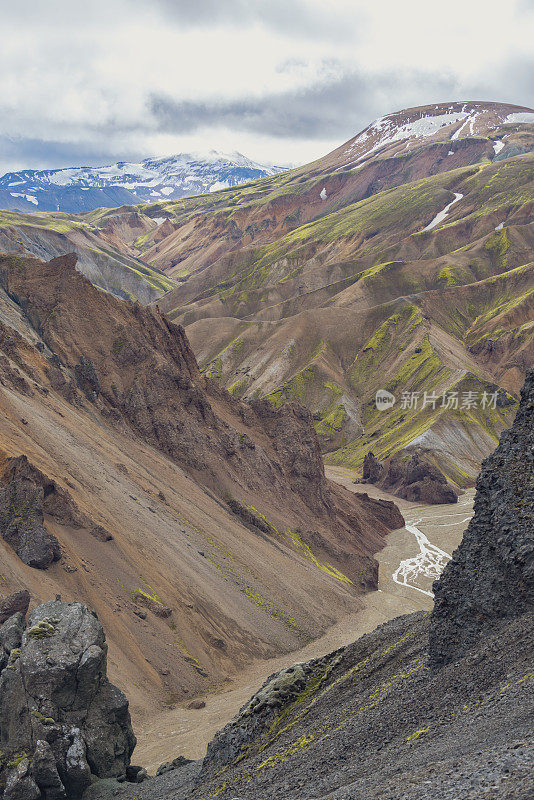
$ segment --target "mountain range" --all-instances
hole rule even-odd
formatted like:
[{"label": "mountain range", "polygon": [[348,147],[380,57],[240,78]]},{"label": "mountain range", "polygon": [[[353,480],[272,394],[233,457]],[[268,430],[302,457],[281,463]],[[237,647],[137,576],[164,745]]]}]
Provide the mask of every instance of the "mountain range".
[{"label": "mountain range", "polygon": [[110,208],[131,203],[150,202],[163,199],[176,199],[218,190],[284,171],[285,167],[265,166],[253,161],[238,152],[227,154],[212,150],[205,153],[185,153],[163,158],[148,158],[138,163],[123,162],[101,167],[81,167],[41,170],[23,170],[7,173],[0,178],[0,208],[21,211],[62,211],[72,213],[91,211],[99,207]]},{"label": "mountain range", "polygon": [[[310,409],[326,462],[360,472],[369,453],[382,462],[399,453],[401,458],[422,454],[458,488],[472,484],[482,458],[491,451],[501,430],[511,423],[525,370],[533,357],[533,181],[534,111],[500,103],[458,102],[406,110],[382,118],[325,157],[306,166],[239,186],[185,199],[165,200],[78,215],[3,212],[0,216],[0,248],[50,258],[71,250],[78,256],[78,267],[98,286],[115,295],[155,302],[171,319],[184,325],[202,371],[236,396],[246,399],[267,397],[274,406],[296,399]],[[381,389],[396,400],[385,412],[376,405],[375,395]]]}]

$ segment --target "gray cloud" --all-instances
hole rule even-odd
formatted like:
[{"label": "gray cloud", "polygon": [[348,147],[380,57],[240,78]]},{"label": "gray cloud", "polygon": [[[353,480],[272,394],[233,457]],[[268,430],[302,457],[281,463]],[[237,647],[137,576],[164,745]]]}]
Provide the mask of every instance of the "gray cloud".
[{"label": "gray cloud", "polygon": [[30,137],[22,137],[12,138],[0,135],[0,173],[7,171],[16,171],[26,168],[34,168],[37,164],[39,169],[55,168],[72,165],[87,166],[98,166],[114,163],[118,160],[139,161],[148,154],[134,150],[125,150],[119,147],[114,149],[107,146],[106,140],[98,136],[93,144],[81,143],[73,140],[69,142],[41,139]]},{"label": "gray cloud", "polygon": [[161,131],[183,134],[190,133],[202,127],[221,126],[277,137],[317,139],[335,137],[340,141],[353,135],[377,116],[397,110],[408,104],[430,103],[454,98],[458,87],[456,78],[433,73],[401,72],[370,75],[358,72],[348,73],[336,80],[317,84],[301,90],[272,94],[259,98],[245,98],[225,102],[177,101],[162,95],[153,95],[149,101],[149,109]]},{"label": "gray cloud", "polygon": [[[347,20],[332,13],[325,4],[323,8],[317,8],[309,5],[303,0],[229,0],[153,0],[153,5],[157,7],[171,20],[185,27],[196,27],[207,28],[219,25],[226,25],[238,28],[258,24],[276,31],[288,33],[293,37],[326,38],[334,36],[344,38],[350,35],[353,39],[360,14],[355,12],[352,16],[352,24],[347,26]],[[135,0],[143,4],[145,0]]]},{"label": "gray cloud", "polygon": [[[86,0],[83,8],[67,0],[32,0],[30,19],[25,4],[11,4],[2,11],[4,45],[0,54],[0,170],[99,164],[189,149],[239,149],[261,161],[309,160],[350,138],[376,117],[411,106],[455,100],[492,100],[534,106],[533,61],[527,33],[534,0],[513,0],[502,23],[495,15],[467,15],[465,26],[434,43],[431,19],[413,14],[413,2],[398,16],[387,11],[399,9],[394,0],[372,5],[364,0],[320,4],[317,0],[147,0]],[[488,56],[484,25],[493,43],[505,20],[511,25],[501,48]],[[398,32],[399,18],[406,18],[406,28]],[[459,49],[472,40],[469,52]],[[457,49],[465,58],[451,57]],[[432,65],[446,65],[441,72]]]}]

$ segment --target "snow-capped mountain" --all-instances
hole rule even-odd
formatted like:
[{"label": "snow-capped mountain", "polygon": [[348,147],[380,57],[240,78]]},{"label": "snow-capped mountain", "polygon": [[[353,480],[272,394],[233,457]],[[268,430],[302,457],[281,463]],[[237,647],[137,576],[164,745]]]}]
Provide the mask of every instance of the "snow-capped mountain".
[{"label": "snow-capped mountain", "polygon": [[170,200],[219,190],[284,171],[285,167],[266,166],[253,161],[238,152],[227,154],[212,150],[207,153],[186,153],[163,158],[148,158],[139,163],[123,162],[101,167],[78,167],[50,170],[24,170],[8,173],[0,178],[0,208],[25,211],[62,211],[72,213],[89,211],[99,207],[111,208],[127,204]]},{"label": "snow-capped mountain", "polygon": [[[534,125],[534,111],[530,108],[501,103],[470,101],[418,107],[397,112],[378,119],[323,160],[329,163],[337,162],[337,169],[355,169],[372,159],[379,159],[393,157],[418,148],[430,140],[437,142],[450,141],[448,156],[454,156],[465,138],[480,138],[491,137],[496,157],[505,149],[509,136],[525,125]],[[499,158],[506,158],[511,153],[503,152]]]}]

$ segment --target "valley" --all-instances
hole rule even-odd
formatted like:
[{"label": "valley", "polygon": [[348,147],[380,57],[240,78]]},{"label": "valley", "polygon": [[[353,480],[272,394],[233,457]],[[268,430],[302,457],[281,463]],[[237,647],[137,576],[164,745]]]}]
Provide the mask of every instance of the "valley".
[{"label": "valley", "polygon": [[[412,577],[410,586],[402,586],[393,576],[405,560],[414,558],[418,548],[406,527],[388,534],[384,547],[377,555],[379,566],[378,588],[364,596],[362,609],[347,615],[318,638],[304,647],[285,656],[255,662],[241,670],[237,676],[229,679],[217,691],[198,697],[206,705],[201,709],[189,709],[186,705],[158,713],[157,718],[132,704],[133,725],[138,739],[135,757],[153,773],[163,761],[169,761],[181,755],[187,758],[199,759],[204,757],[207,745],[217,731],[236,715],[239,710],[270,675],[294,664],[320,658],[333,651],[350,644],[366,633],[402,614],[432,610],[432,597],[429,592],[432,581],[424,570]],[[419,526],[434,545],[439,544],[450,553],[457,547],[472,513],[473,493],[470,489],[461,499],[459,505],[422,508],[413,503],[399,501],[399,507],[407,519],[416,514],[421,515]],[[350,471],[330,467],[326,473],[333,479],[358,490],[368,488],[361,486],[353,487]],[[381,492],[383,499],[395,499]],[[448,518],[452,519],[449,524],[442,521]]]},{"label": "valley", "polygon": [[[223,188],[199,167],[197,193],[164,192],[167,183],[184,177],[174,162],[120,163],[105,175],[82,168],[38,178],[99,198],[124,179],[132,194],[77,213],[22,208],[0,211],[0,600],[6,616],[0,634],[3,715],[18,714],[38,757],[15,763],[0,756],[0,787],[8,800],[79,800],[107,800],[111,796],[208,798],[320,797],[343,800],[348,782],[382,800],[379,775],[395,800],[397,772],[415,770],[420,783],[438,751],[450,773],[462,747],[476,765],[480,755],[458,708],[489,708],[477,724],[492,746],[512,746],[501,724],[503,712],[523,737],[528,648],[522,649],[531,601],[532,501],[530,486],[534,341],[534,111],[498,102],[420,106],[380,118],[334,151],[310,164],[242,183],[236,174]],[[88,699],[93,686],[104,709],[111,692],[108,742],[99,742]],[[28,692],[24,680],[61,680],[75,682],[58,701]],[[134,741],[134,759],[151,772],[183,755],[195,764],[170,764],[154,781],[130,763]],[[52,766],[54,784],[32,790],[34,777],[43,783],[39,759]],[[34,796],[10,796],[9,780],[29,784]],[[345,754],[364,752],[354,775],[344,772]],[[16,722],[0,728],[11,759]],[[307,746],[317,754],[308,765]]]}]

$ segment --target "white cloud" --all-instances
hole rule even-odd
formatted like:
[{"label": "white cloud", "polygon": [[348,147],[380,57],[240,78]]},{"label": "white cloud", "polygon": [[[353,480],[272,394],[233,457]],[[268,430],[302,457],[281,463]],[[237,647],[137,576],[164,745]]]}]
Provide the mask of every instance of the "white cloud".
[{"label": "white cloud", "polygon": [[[92,160],[160,155],[186,149],[237,149],[258,160],[302,162],[318,156],[346,140],[373,117],[405,106],[457,99],[490,99],[534,105],[534,89],[528,79],[534,18],[523,0],[509,0],[504,13],[493,13],[485,0],[449,0],[446,8],[418,0],[383,0],[379,3],[354,0],[226,0],[87,0],[82,5],[65,0],[32,0],[30,16],[24,3],[2,8],[2,47],[0,51],[0,136],[12,140],[0,160],[0,169],[66,165],[76,152]],[[162,98],[179,113],[189,112],[188,124],[172,126],[172,114],[163,121],[154,111],[153,97]]]}]

